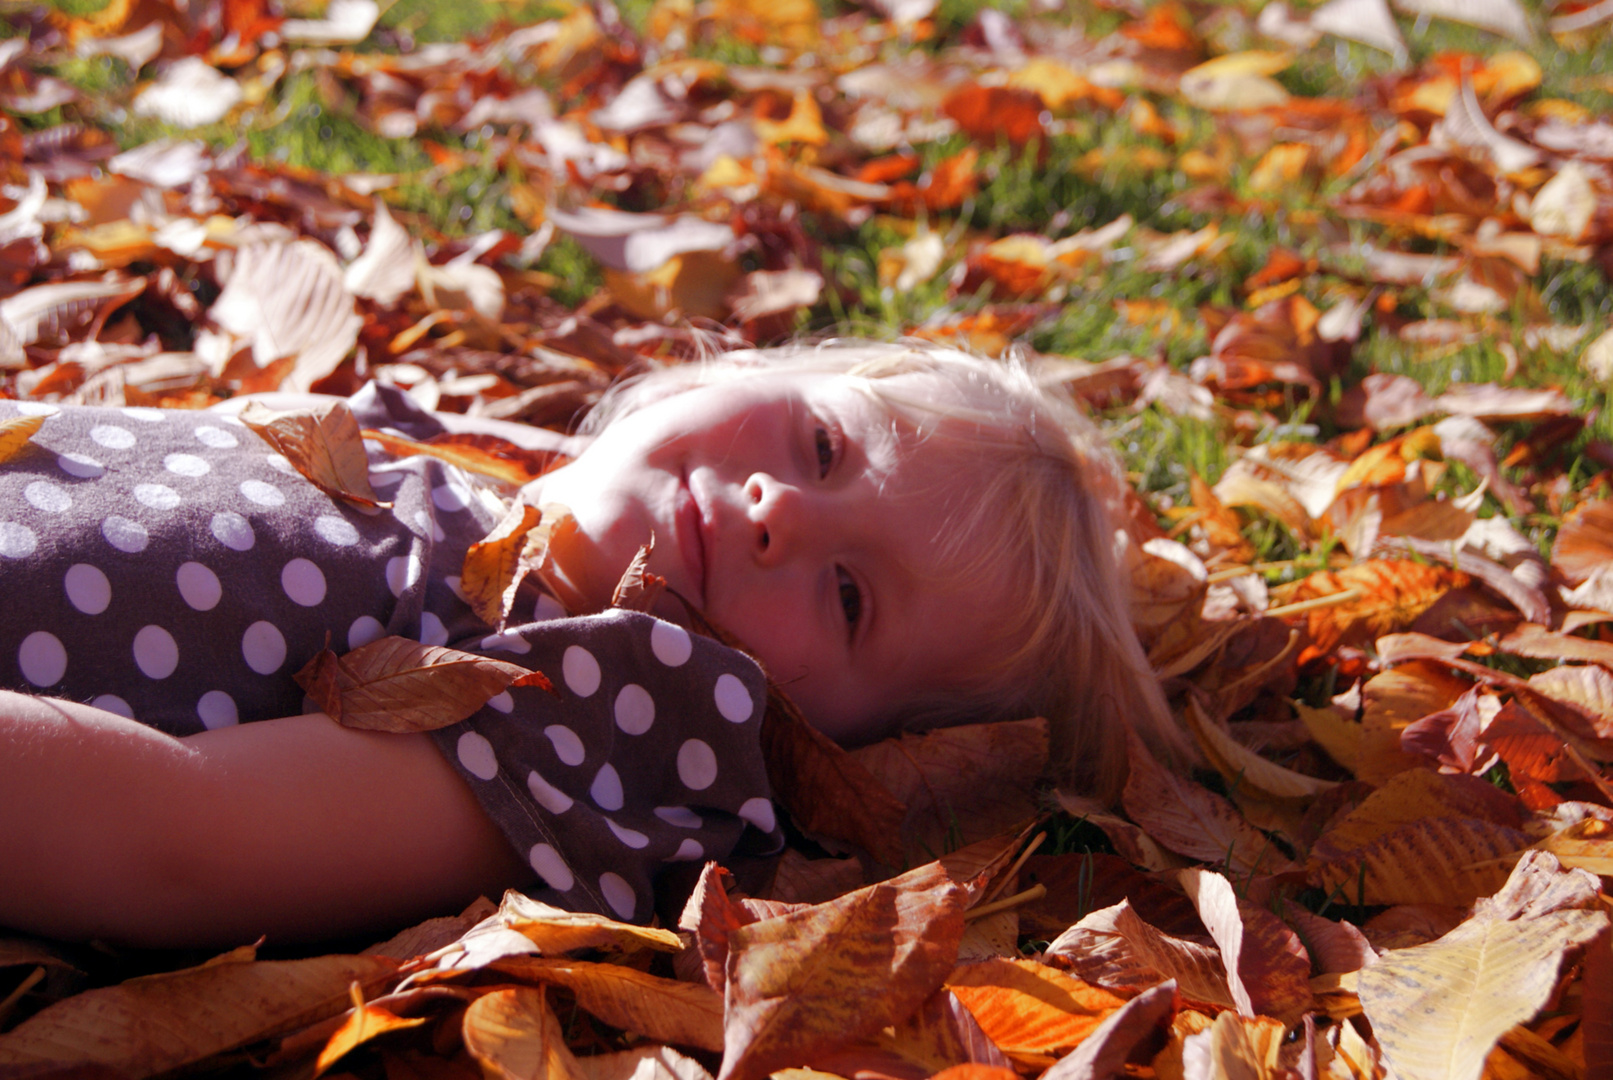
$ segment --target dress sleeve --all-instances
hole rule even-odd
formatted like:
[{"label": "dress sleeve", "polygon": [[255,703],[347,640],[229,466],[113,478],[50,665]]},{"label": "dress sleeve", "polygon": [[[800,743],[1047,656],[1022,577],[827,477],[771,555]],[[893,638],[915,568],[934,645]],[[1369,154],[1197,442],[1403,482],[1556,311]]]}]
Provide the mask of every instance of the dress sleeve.
[{"label": "dress sleeve", "polygon": [[548,887],[559,906],[645,922],[653,911],[653,880],[666,863],[775,852],[782,846],[760,747],[760,726],[766,698],[763,674],[754,661],[732,649],[645,614],[614,611],[531,624],[458,646],[534,667],[552,679],[554,693],[531,687],[511,688],[464,722],[432,733],[439,746],[468,782],[484,809]]}]

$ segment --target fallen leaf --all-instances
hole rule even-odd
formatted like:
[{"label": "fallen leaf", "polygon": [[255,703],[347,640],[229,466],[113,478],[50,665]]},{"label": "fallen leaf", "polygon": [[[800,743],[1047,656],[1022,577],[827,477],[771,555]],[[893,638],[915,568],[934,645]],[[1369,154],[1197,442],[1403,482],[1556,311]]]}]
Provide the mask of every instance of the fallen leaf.
[{"label": "fallen leaf", "polygon": [[626,966],[529,957],[512,957],[493,961],[492,969],[529,981],[566,987],[576,996],[578,1006],[612,1026],[660,1042],[681,1044],[716,1053],[723,1049],[723,1005],[721,996],[705,986],[665,979]]},{"label": "fallen leaf", "polygon": [[535,686],[552,690],[552,685],[541,673],[511,663],[443,647],[429,646],[402,637],[386,636],[339,657],[325,649],[294,677],[330,717],[350,728],[401,733],[431,731],[461,721],[481,708],[488,699],[512,686]]},{"label": "fallen leaf", "polygon": [[240,420],[282,454],[293,467],[313,484],[331,495],[362,506],[391,507],[378,499],[369,479],[368,460],[358,424],[346,402],[338,401],[303,410],[276,412],[253,401],[239,413]]},{"label": "fallen leaf", "polygon": [[544,989],[521,987],[491,991],[470,1004],[461,1025],[465,1047],[489,1078],[497,1080],[526,1080],[531,1077],[546,1080],[584,1080],[577,1060],[566,1045],[561,1026],[547,1004]]},{"label": "fallen leaf", "polygon": [[17,456],[29,444],[32,437],[44,424],[46,417],[42,415],[24,415],[0,421],[0,464],[8,461]]},{"label": "fallen leaf", "polygon": [[1094,1032],[1102,1020],[1125,1004],[1122,998],[1031,960],[996,959],[960,966],[947,977],[946,985],[977,1020],[985,1034],[1009,1056],[1021,1060],[1036,1060],[1046,1055],[1067,1053]]},{"label": "fallen leaf", "polygon": [[[332,374],[356,344],[362,323],[337,261],[327,248],[308,239],[288,242],[253,245],[238,250],[227,283],[207,313],[210,319],[233,340],[251,347],[248,364],[254,373],[273,369],[278,361],[290,361],[289,373],[268,388],[307,393],[318,380]],[[230,377],[233,346],[215,361],[215,375]]]},{"label": "fallen leaf", "polygon": [[1271,912],[1238,900],[1225,876],[1206,870],[1185,870],[1179,879],[1221,952],[1232,998],[1240,1014],[1246,1017],[1271,1016],[1291,1025],[1313,1006],[1309,982],[1310,959],[1298,937]]}]

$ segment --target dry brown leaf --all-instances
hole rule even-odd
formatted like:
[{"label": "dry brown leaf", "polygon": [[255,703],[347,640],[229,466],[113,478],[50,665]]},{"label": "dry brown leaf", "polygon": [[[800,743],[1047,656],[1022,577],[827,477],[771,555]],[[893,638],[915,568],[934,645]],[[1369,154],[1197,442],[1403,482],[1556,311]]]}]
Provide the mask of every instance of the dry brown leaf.
[{"label": "dry brown leaf", "polygon": [[379,430],[364,429],[361,433],[363,438],[400,457],[418,455],[434,457],[471,473],[487,476],[514,485],[522,485],[542,475],[563,458],[557,452],[525,449],[493,435],[451,434],[439,435],[424,443]]},{"label": "dry brown leaf", "polygon": [[718,1080],[760,1080],[778,1068],[830,1050],[902,1020],[939,986],[954,964],[962,932],[966,889],[940,863],[933,863],[895,879],[860,890],[834,901],[731,929],[727,936],[724,1057]]},{"label": "dry brown leaf", "polygon": [[1248,1018],[1271,1016],[1291,1025],[1313,1006],[1309,980],[1311,961],[1298,937],[1270,911],[1238,900],[1230,883],[1221,875],[1207,870],[1184,870],[1179,879],[1220,950],[1231,995],[1240,1014]]},{"label": "dry brown leaf", "polygon": [[1274,603],[1289,604],[1359,589],[1361,595],[1357,599],[1311,610],[1304,617],[1314,651],[1327,654],[1340,645],[1364,645],[1385,634],[1408,628],[1449,591],[1469,585],[1470,577],[1457,571],[1406,561],[1368,560],[1338,571],[1319,571],[1298,582],[1274,590]]},{"label": "dry brown leaf", "polygon": [[295,675],[297,681],[331,718],[351,728],[399,733],[431,731],[461,721],[482,707],[488,699],[512,686],[535,686],[552,691],[552,685],[543,674],[511,663],[443,647],[429,646],[402,637],[388,636],[338,657],[327,648]]},{"label": "dry brown leaf", "polygon": [[338,401],[303,410],[277,412],[252,401],[239,415],[240,420],[282,454],[298,472],[326,493],[362,506],[389,508],[392,504],[379,501],[370,483],[367,456],[358,424],[346,402]]},{"label": "dry brown leaf", "polygon": [[1129,775],[1121,799],[1128,815],[1155,840],[1174,851],[1209,863],[1226,865],[1241,876],[1256,873],[1275,874],[1294,868],[1272,842],[1246,821],[1228,801],[1196,784],[1176,776],[1154,762],[1137,738],[1128,732]]},{"label": "dry brown leaf", "polygon": [[958,726],[885,740],[851,752],[851,758],[881,780],[882,785],[908,808],[900,832],[908,860],[915,862],[932,857],[949,847],[983,840],[1031,818],[1037,811],[1036,782],[1047,770],[1048,740],[1047,721],[1037,718],[1022,721]]},{"label": "dry brown leaf", "polygon": [[646,949],[675,952],[683,947],[677,935],[665,929],[635,925],[592,913],[565,911],[512,890],[504,896],[498,912],[492,921],[527,938],[543,955],[553,956],[585,949],[608,953],[631,953]]},{"label": "dry brown leaf", "polygon": [[1312,860],[1310,881],[1350,904],[1432,904],[1462,906],[1493,892],[1504,883],[1515,858],[1530,843],[1526,833],[1484,821],[1469,818],[1439,817],[1416,821],[1391,829],[1335,861]]},{"label": "dry brown leaf", "polygon": [[576,522],[566,507],[554,503],[538,507],[519,502],[512,505],[487,537],[468,548],[461,570],[461,588],[468,602],[481,620],[500,631],[505,627],[519,589],[528,574],[537,574],[568,608],[581,602],[565,584],[564,576],[555,571],[559,553],[577,532]]},{"label": "dry brown leaf", "polygon": [[1167,979],[1175,979],[1185,999],[1235,1010],[1222,958],[1216,948],[1163,933],[1139,916],[1125,900],[1091,913],[1052,942],[1046,953],[1083,979],[1122,993],[1137,992]]},{"label": "dry brown leaf", "polygon": [[1277,765],[1240,743],[1207,716],[1196,699],[1189,699],[1183,715],[1189,729],[1198,740],[1199,747],[1211,764],[1228,782],[1229,790],[1247,793],[1261,799],[1290,800],[1311,798],[1335,786],[1334,782],[1314,778]]},{"label": "dry brown leaf", "polygon": [[131,980],[118,986],[90,990],[45,1009],[0,1038],[0,1067],[102,1065],[134,1080],[173,1070],[337,1014],[348,1008],[351,983],[374,989],[394,977],[398,966],[385,958],[333,955],[293,961],[259,961],[233,959]]},{"label": "dry brown leaf", "polygon": [[325,1044],[315,1062],[314,1076],[318,1077],[353,1049],[380,1036],[396,1031],[415,1028],[430,1022],[426,1017],[410,1018],[400,1017],[384,1006],[374,1003],[357,1003],[341,1025]]},{"label": "dry brown leaf", "polygon": [[664,1046],[652,1046],[606,1054],[594,1055],[578,1059],[577,1066],[581,1080],[713,1080],[701,1064]]},{"label": "dry brown leaf", "polygon": [[1589,580],[1596,572],[1613,564],[1613,500],[1593,500],[1579,505],[1567,518],[1559,530],[1553,543],[1551,558],[1552,565],[1572,584],[1577,585]]},{"label": "dry brown leaf", "polygon": [[[249,246],[238,251],[229,279],[207,314],[233,340],[251,346],[251,366],[260,373],[286,358],[294,361],[280,385],[263,388],[307,393],[315,382],[331,374],[356,344],[362,321],[355,309],[355,300],[342,281],[342,270],[329,250],[310,239]],[[215,368],[215,374],[228,375],[226,364],[235,350],[227,346]]]},{"label": "dry brown leaf", "polygon": [[613,590],[611,607],[647,613],[652,610],[666,588],[666,579],[649,571],[648,567],[656,539],[652,531],[649,541],[641,546]]}]

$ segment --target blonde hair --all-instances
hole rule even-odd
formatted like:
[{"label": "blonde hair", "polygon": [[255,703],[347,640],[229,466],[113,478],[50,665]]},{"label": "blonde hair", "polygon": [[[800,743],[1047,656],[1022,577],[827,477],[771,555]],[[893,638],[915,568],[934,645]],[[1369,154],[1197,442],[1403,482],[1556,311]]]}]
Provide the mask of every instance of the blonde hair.
[{"label": "blonde hair", "polygon": [[[920,432],[920,446],[955,452],[966,464],[946,493],[950,514],[937,542],[945,572],[989,584],[1007,595],[1009,620],[987,645],[982,662],[955,682],[905,704],[896,723],[909,729],[1046,716],[1058,778],[1110,802],[1117,798],[1126,776],[1126,729],[1134,730],[1164,761],[1189,761],[1184,741],[1129,621],[1126,593],[1114,555],[1114,517],[1124,488],[1118,465],[1091,423],[1067,397],[1039,383],[1024,362],[990,360],[929,344],[833,343],[735,352],[698,363],[660,369],[613,389],[583,424],[582,434],[596,432],[648,403],[693,387],[772,372],[823,371],[851,376],[893,415],[911,423]],[[931,394],[914,394],[927,383]]]}]

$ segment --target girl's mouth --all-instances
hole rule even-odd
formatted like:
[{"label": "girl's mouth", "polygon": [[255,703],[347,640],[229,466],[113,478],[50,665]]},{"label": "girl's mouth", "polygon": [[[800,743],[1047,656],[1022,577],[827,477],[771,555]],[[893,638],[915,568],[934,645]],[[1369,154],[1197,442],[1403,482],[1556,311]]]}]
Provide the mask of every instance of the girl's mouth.
[{"label": "girl's mouth", "polygon": [[675,541],[694,593],[689,599],[704,609],[706,605],[707,554],[702,510],[692,494],[687,474],[681,480],[676,502],[674,522]]}]

